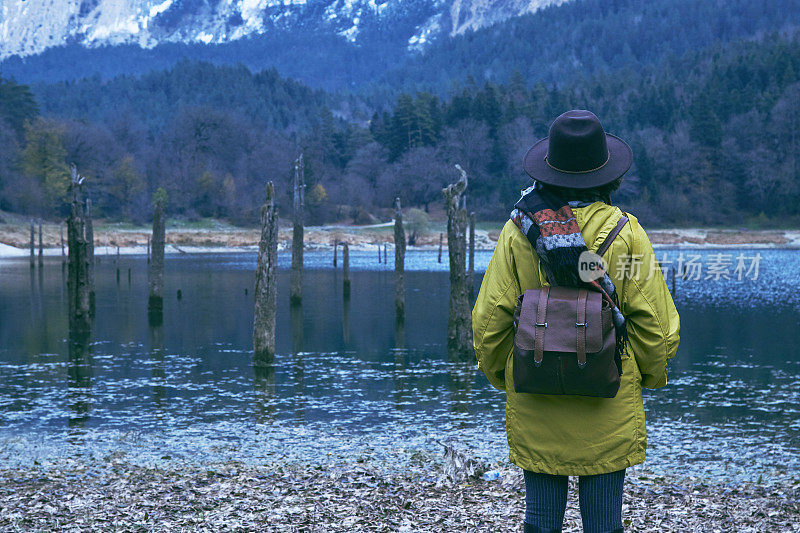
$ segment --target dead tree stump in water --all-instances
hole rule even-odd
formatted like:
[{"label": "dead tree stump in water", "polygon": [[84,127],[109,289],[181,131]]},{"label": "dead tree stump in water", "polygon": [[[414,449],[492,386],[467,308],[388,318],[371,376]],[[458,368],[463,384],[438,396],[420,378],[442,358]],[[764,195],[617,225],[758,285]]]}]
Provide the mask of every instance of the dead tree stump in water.
[{"label": "dead tree stump in water", "polygon": [[302,301],[302,272],[303,266],[304,226],[304,191],[305,187],[304,178],[304,168],[303,155],[302,153],[294,163],[293,194],[293,226],[292,249],[292,258],[290,288],[290,301],[294,303],[298,303]]},{"label": "dead tree stump in water", "polygon": [[85,216],[86,224],[85,226],[87,245],[88,274],[90,287],[90,310],[93,316],[95,307],[95,265],[94,242],[93,225],[91,213],[91,199],[86,198],[85,203]]},{"label": "dead tree stump in water", "polygon": [[350,342],[350,318],[351,314],[350,312],[351,304],[349,295],[349,291],[343,299],[342,316],[342,339],[345,347],[348,347]]},{"label": "dead tree stump in water", "polygon": [[467,213],[465,208],[461,207],[462,196],[466,190],[468,182],[466,173],[460,166],[456,165],[461,174],[460,178],[456,183],[449,185],[442,190],[444,198],[448,220],[447,224],[450,279],[449,315],[448,326],[448,352],[453,355],[464,357],[471,353],[473,348],[470,311],[467,284],[467,278],[465,270]]},{"label": "dead tree stump in water", "polygon": [[277,287],[276,271],[277,267],[277,239],[278,235],[277,214],[274,198],[274,184],[270,180],[267,184],[265,202],[261,209],[261,233],[257,263],[255,290],[254,331],[253,335],[254,355],[256,361],[269,361],[273,358],[275,350],[276,303]]},{"label": "dead tree stump in water", "polygon": [[43,267],[43,239],[42,222],[41,217],[38,221],[38,263],[39,267]]},{"label": "dead tree stump in water", "polygon": [[334,241],[334,246],[333,263],[333,267],[336,268],[337,267],[337,263],[338,241]]},{"label": "dead tree stump in water", "polygon": [[[398,350],[405,350],[405,325],[404,318],[396,315],[395,320],[395,348]],[[402,355],[396,352],[395,356],[398,357],[398,356],[402,357]]]},{"label": "dead tree stump in water", "polygon": [[444,234],[440,233],[439,243],[438,254],[438,260],[437,258],[438,263],[441,263],[442,258],[443,240],[443,235]]},{"label": "dead tree stump in water", "polygon": [[399,197],[395,199],[395,216],[394,231],[395,253],[395,303],[396,319],[404,318],[405,309],[404,272],[404,263],[406,248],[405,234],[402,217],[402,211]]},{"label": "dead tree stump in water", "polygon": [[91,323],[90,302],[91,289],[88,271],[88,255],[86,233],[86,223],[82,195],[82,185],[84,178],[78,174],[76,169],[73,165],[70,186],[71,201],[70,214],[67,221],[68,231],[68,249],[69,253],[68,268],[68,295],[69,327],[71,332],[80,333],[89,332]]},{"label": "dead tree stump in water", "polygon": [[474,291],[474,266],[475,244],[475,221],[476,219],[474,211],[469,214],[469,234],[468,267],[468,286],[470,297],[471,297]]},{"label": "dead tree stump in water", "polygon": [[347,242],[342,242],[343,266],[343,294],[344,298],[350,298],[350,291],[351,287],[349,273],[350,275],[349,260],[349,246]]},{"label": "dead tree stump in water", "polygon": [[290,323],[291,345],[291,350],[293,355],[296,355],[303,351],[304,347],[304,328],[303,319],[302,304],[298,303],[290,303]]},{"label": "dead tree stump in water", "polygon": [[64,244],[63,227],[63,223],[59,223],[60,235],[61,256],[62,260],[62,267],[65,263],[65,248]]},{"label": "dead tree stump in water", "polygon": [[35,268],[35,228],[34,221],[32,218],[30,221],[30,268]]},{"label": "dead tree stump in water", "polygon": [[159,315],[163,310],[164,262],[165,236],[165,212],[167,197],[166,193],[163,188],[159,188],[154,195],[153,204],[154,209],[153,218],[153,226],[151,242],[152,250],[149,271],[149,288],[148,311]]}]

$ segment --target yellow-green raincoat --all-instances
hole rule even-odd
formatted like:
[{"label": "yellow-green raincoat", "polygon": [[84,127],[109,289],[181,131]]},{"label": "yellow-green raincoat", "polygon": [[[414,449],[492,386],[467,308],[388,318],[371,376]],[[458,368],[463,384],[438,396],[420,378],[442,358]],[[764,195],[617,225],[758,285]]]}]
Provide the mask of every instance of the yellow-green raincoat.
[{"label": "yellow-green raincoat", "polygon": [[[667,360],[675,355],[679,341],[679,317],[647,236],[635,217],[628,214],[630,219],[604,256],[619,296],[622,311],[626,318],[630,343],[626,354],[622,355],[623,371],[620,389],[614,399],[515,393],[512,379],[513,313],[517,297],[527,289],[538,288],[547,283],[537,257],[525,235],[510,220],[505,224],[485,274],[472,316],[475,352],[481,369],[493,386],[506,391],[506,422],[510,461],[526,470],[559,475],[591,475],[611,472],[644,462],[646,439],[645,420],[641,387],[656,388],[664,386],[667,380]],[[596,202],[586,207],[572,209],[588,248],[594,252],[623,215],[618,207]]]}]

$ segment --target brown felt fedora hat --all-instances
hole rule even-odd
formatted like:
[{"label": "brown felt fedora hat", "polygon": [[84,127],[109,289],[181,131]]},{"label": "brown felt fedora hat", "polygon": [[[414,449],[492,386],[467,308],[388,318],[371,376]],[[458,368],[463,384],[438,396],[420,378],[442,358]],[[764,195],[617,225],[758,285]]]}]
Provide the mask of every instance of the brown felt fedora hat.
[{"label": "brown felt fedora hat", "polygon": [[625,174],[632,164],[632,152],[627,143],[615,136],[605,132],[599,120],[592,112],[584,110],[572,110],[564,113],[555,119],[550,128],[548,137],[540,140],[531,147],[526,154],[523,162],[526,173],[536,180],[549,185],[579,189],[597,187],[613,181]]}]

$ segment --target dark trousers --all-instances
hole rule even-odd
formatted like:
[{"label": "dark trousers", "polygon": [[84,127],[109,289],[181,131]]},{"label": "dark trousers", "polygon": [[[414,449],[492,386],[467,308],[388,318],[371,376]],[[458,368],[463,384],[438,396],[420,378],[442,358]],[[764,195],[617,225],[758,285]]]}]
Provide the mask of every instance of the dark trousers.
[{"label": "dark trousers", "polygon": [[[579,502],[584,533],[605,533],[622,531],[621,512],[625,469],[611,473],[579,477]],[[568,477],[531,472],[524,470],[526,494],[525,532],[545,533],[561,532],[567,501]]]}]

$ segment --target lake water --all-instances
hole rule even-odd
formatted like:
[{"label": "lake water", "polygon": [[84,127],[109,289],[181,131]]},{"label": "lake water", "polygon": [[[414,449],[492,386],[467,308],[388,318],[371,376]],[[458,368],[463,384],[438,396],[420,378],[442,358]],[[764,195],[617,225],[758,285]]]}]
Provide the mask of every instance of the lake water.
[{"label": "lake water", "polygon": [[[474,363],[449,360],[445,347],[448,283],[447,262],[437,263],[435,252],[409,252],[407,259],[407,317],[403,327],[394,323],[392,265],[378,264],[376,252],[351,252],[352,297],[347,303],[341,297],[341,273],[332,269],[330,253],[307,252],[303,307],[291,309],[288,302],[288,255],[280,254],[277,354],[272,364],[253,361],[251,346],[255,254],[168,255],[163,325],[150,325],[146,311],[147,263],[143,256],[103,257],[97,267],[96,314],[89,346],[74,345],[68,340],[65,285],[59,258],[48,258],[43,270],[32,273],[26,260],[0,260],[0,466],[56,463],[66,456],[97,462],[112,453],[136,462],[241,460],[374,461],[401,468],[419,456],[437,457],[445,440],[489,462],[506,457],[504,394],[491,388]],[[648,419],[648,469],[738,481],[778,482],[797,478],[800,461],[800,251],[762,249],[757,280],[678,280],[676,302],[682,318],[681,344],[666,388],[644,392]],[[475,268],[484,270],[492,253],[478,252]],[[702,251],[699,260],[709,263],[719,251]],[[678,257],[678,250],[658,251]]]}]

